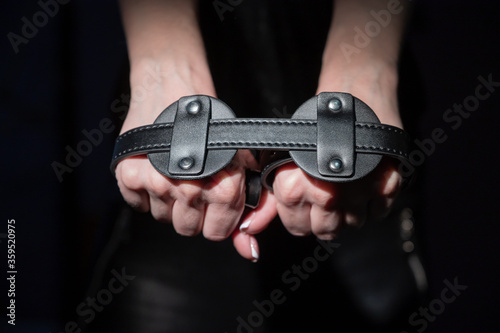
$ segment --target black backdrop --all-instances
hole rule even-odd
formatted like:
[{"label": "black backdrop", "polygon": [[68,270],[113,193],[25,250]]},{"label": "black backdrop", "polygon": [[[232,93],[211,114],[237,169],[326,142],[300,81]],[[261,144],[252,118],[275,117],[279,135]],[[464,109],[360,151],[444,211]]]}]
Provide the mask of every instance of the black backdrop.
[{"label": "black backdrop", "polygon": [[[65,1],[44,18],[42,5],[33,1],[5,1],[0,5],[1,47],[0,84],[2,225],[0,232],[3,277],[5,273],[7,220],[16,219],[16,290],[17,332],[58,332],[64,330],[64,323],[73,319],[76,306],[82,301],[98,256],[107,240],[121,200],[108,166],[112,146],[128,96],[123,75],[127,65],[126,48],[116,3],[112,1]],[[473,103],[480,77],[500,82],[500,49],[498,45],[500,5],[495,1],[415,1],[415,11],[409,29],[402,62],[401,105],[407,129],[420,141],[430,138],[435,127],[443,129],[448,137],[423,158],[414,187],[418,193],[417,229],[421,238],[429,282],[429,294],[424,306],[441,296],[445,279],[467,286],[460,296],[429,324],[428,332],[495,332],[500,308],[498,304],[500,270],[498,257],[500,246],[497,237],[500,230],[497,212],[500,162],[497,145],[500,141],[500,87],[493,87],[490,96],[469,107],[474,110],[458,124],[458,120],[446,120],[445,115],[454,104]],[[79,147],[89,156],[69,161],[73,165],[58,177],[53,162],[65,164],[68,151]],[[81,142],[87,140],[86,132],[105,127],[90,146],[82,146]],[[7,285],[2,284],[2,309],[7,303]],[[23,30],[26,20],[38,22],[38,27]],[[1,324],[13,331],[2,311]]]}]

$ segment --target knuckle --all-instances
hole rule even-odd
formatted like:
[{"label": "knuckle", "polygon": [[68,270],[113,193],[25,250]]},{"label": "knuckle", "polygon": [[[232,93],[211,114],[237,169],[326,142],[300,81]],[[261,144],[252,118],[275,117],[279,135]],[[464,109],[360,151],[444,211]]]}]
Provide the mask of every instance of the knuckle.
[{"label": "knuckle", "polygon": [[159,197],[163,196],[167,193],[168,193],[171,187],[171,185],[162,175],[157,172],[151,172],[148,176],[149,184],[148,182],[148,187],[150,191],[154,194]]},{"label": "knuckle", "polygon": [[224,204],[237,202],[237,199],[241,197],[243,189],[241,182],[237,179],[232,178],[234,177],[230,177],[225,179],[212,189],[209,194],[210,196],[210,201],[214,203]]},{"label": "knuckle", "polygon": [[314,205],[315,204],[322,208],[327,208],[332,206],[334,200],[334,196],[332,192],[329,192],[324,190],[318,189],[314,189],[311,194]]},{"label": "knuckle", "polygon": [[236,199],[241,195],[241,191],[235,187],[231,188],[225,187],[227,188],[222,188],[215,191],[213,198],[215,202],[220,203],[231,203],[237,201]]},{"label": "knuckle", "polygon": [[276,187],[275,189],[275,193],[277,197],[284,205],[289,206],[293,206],[299,204],[304,201],[304,193],[302,179],[295,173],[287,177],[281,177],[277,176],[275,182]]},{"label": "knuckle", "polygon": [[201,200],[200,199],[202,195],[202,188],[201,188],[195,184],[185,183],[178,185],[178,189],[181,197],[187,202],[192,204],[196,203]]},{"label": "knuckle", "polygon": [[141,188],[140,175],[140,171],[138,167],[132,166],[124,162],[121,168],[117,169],[118,179],[123,185],[123,186],[132,190],[136,190]]}]

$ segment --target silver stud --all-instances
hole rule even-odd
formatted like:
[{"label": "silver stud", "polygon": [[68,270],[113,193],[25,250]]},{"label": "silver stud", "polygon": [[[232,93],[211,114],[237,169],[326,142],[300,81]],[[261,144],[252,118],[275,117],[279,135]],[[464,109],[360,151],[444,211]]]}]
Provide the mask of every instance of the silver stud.
[{"label": "silver stud", "polygon": [[342,103],[339,99],[335,98],[333,98],[328,102],[328,106],[329,110],[333,112],[337,112],[340,111],[341,107],[342,107]]},{"label": "silver stud", "polygon": [[190,169],[194,165],[194,161],[193,158],[189,157],[184,157],[186,158],[181,159],[178,164],[181,169],[186,170]]},{"label": "silver stud", "polygon": [[196,114],[200,111],[201,106],[199,102],[197,101],[192,101],[188,103],[186,108],[188,113],[195,115]]},{"label": "silver stud", "polygon": [[330,160],[329,167],[333,172],[340,172],[343,168],[343,161],[338,158],[332,158],[334,159]]}]

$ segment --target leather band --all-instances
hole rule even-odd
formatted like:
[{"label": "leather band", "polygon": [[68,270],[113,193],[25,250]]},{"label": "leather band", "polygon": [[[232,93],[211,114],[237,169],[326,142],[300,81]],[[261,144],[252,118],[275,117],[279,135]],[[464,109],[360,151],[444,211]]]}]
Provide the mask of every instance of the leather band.
[{"label": "leather band", "polygon": [[[293,150],[316,151],[317,146],[316,139],[317,121],[300,121],[288,119],[228,119],[226,120],[210,120],[209,125],[207,144],[207,150],[234,149],[282,150]],[[169,152],[171,148],[171,141],[173,130],[173,123],[142,126],[126,132],[118,137],[115,144],[111,169],[115,168],[119,161],[127,157],[158,152]],[[356,136],[355,153],[365,153],[389,155],[401,159],[407,159],[410,143],[405,132],[397,127],[386,125],[356,122],[355,127]]]},{"label": "leather band", "polygon": [[117,137],[111,167],[113,171],[118,163],[125,158],[136,155],[147,154],[151,162],[158,171],[169,178],[182,179],[198,179],[207,177],[219,171],[229,163],[238,149],[253,149],[261,151],[280,151],[289,152],[290,156],[284,162],[275,161],[273,165],[265,169],[262,178],[264,184],[270,187],[268,176],[277,166],[292,160],[309,175],[322,180],[338,182],[348,182],[363,177],[377,166],[384,154],[402,160],[407,160],[411,147],[410,137],[402,130],[393,126],[381,124],[372,110],[363,102],[347,93],[322,93],[304,103],[295,113],[291,119],[236,119],[231,109],[221,101],[212,97],[197,95],[185,97],[167,107],[153,124],[135,128]]}]

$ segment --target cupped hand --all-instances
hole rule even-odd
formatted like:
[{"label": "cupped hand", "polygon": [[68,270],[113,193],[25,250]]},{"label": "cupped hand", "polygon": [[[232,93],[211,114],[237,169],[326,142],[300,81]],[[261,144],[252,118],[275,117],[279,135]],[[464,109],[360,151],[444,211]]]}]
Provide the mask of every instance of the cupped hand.
[{"label": "cupped hand", "polygon": [[[245,207],[245,172],[247,168],[256,169],[258,165],[250,151],[240,150],[228,166],[211,177],[199,180],[176,180],[165,177],[156,170],[145,155],[126,158],[118,164],[115,171],[118,185],[122,195],[126,202],[136,209],[143,212],[149,211],[156,220],[164,222],[171,222],[178,233],[187,236],[192,236],[202,233],[207,239],[218,241],[228,238],[236,228]],[[169,105],[184,96],[198,94],[216,96],[210,77],[190,72],[186,70],[180,71],[181,66],[163,67],[155,61],[146,60],[134,65],[131,74],[131,84],[132,96],[130,108],[121,131],[123,133],[133,128],[153,123],[157,116]]]},{"label": "cupped hand", "polygon": [[206,239],[218,241],[228,238],[236,227],[244,210],[245,198],[245,169],[256,167],[256,162],[252,154],[247,151],[240,150],[229,166],[210,177],[198,180],[180,180],[170,179],[157,172],[145,156],[126,159],[119,163],[116,169],[116,174],[118,185],[125,200],[132,206],[141,211],[151,211],[152,216],[157,220],[163,222],[172,222],[177,233],[187,236],[194,236],[202,232]]},{"label": "cupped hand", "polygon": [[[277,170],[273,186],[273,193],[267,192],[258,208],[246,215],[242,223],[242,231],[249,235],[255,235],[263,231],[274,218],[278,214],[285,228],[292,234],[298,236],[313,234],[321,239],[328,240],[335,238],[343,226],[360,226],[367,220],[379,220],[388,214],[401,188],[402,180],[397,161],[385,156],[381,162],[370,174],[356,181],[344,183],[334,183],[318,180],[308,175],[293,163],[283,166]],[[373,109],[383,123],[401,127],[401,120],[399,116],[395,89],[397,80],[394,71],[372,65],[366,68],[358,67],[345,75],[333,76],[324,75],[317,92],[336,91],[348,92],[361,99]],[[247,246],[242,247],[238,251],[245,254]],[[366,76],[369,71],[374,74]]]}]

